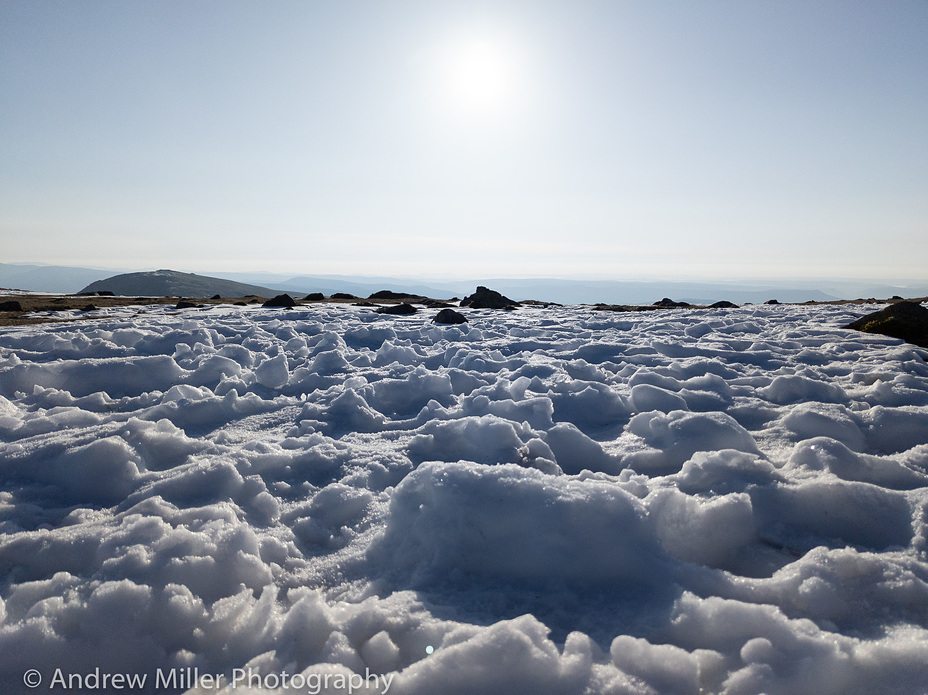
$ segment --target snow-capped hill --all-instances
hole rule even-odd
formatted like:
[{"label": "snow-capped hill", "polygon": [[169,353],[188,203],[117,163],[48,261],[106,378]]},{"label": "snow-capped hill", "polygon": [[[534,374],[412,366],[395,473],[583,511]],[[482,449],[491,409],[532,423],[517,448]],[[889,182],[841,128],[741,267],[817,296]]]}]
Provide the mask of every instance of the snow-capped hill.
[{"label": "snow-capped hill", "polygon": [[237,297],[251,295],[270,297],[277,295],[278,291],[257,285],[252,285],[224,279],[163,269],[162,270],[121,274],[89,284],[80,292],[87,293],[110,291],[117,295],[210,297],[217,294],[226,297]]}]

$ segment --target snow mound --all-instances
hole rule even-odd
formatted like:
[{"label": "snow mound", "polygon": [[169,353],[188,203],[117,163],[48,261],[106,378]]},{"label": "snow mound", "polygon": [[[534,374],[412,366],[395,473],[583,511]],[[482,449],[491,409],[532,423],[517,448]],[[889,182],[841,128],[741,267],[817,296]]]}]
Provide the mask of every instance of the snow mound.
[{"label": "snow mound", "polygon": [[423,464],[403,480],[392,496],[384,537],[372,549],[372,555],[410,574],[413,585],[471,579],[532,583],[569,582],[623,584],[644,584],[653,581],[654,575],[667,572],[642,502],[620,486],[592,479],[576,480],[562,476],[553,478],[541,472],[512,465],[474,467],[466,462]]}]

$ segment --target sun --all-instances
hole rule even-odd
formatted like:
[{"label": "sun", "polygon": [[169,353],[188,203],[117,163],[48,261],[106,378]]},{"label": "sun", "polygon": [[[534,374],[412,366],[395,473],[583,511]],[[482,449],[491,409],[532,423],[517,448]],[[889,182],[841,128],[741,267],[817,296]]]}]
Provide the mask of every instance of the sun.
[{"label": "sun", "polygon": [[515,88],[515,65],[512,57],[502,46],[487,39],[474,39],[457,45],[449,54],[445,84],[447,95],[453,107],[463,115],[483,119],[499,115],[510,106]]}]

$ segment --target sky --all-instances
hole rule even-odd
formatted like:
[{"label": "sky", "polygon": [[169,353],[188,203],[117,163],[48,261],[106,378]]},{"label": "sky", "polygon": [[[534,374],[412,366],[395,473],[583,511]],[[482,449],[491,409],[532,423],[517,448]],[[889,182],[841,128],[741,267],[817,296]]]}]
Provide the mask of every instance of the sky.
[{"label": "sky", "polygon": [[0,2],[0,261],[199,271],[263,271],[302,274],[368,274],[431,277],[534,277],[702,279],[840,277],[928,280],[928,1],[778,0],[489,2],[403,1],[18,1]]}]

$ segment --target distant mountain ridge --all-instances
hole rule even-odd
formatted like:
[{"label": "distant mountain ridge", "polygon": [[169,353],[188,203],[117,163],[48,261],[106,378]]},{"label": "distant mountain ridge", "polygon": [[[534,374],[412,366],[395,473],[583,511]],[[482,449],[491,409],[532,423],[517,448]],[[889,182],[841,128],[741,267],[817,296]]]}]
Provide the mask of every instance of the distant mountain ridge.
[{"label": "distant mountain ridge", "polygon": [[[842,279],[780,279],[730,281],[594,280],[551,278],[498,278],[476,277],[458,280],[381,276],[305,275],[265,272],[215,272],[205,275],[175,271],[149,271],[153,273],[174,273],[196,283],[190,284],[146,284],[135,290],[130,285],[120,291],[132,295],[234,296],[252,294],[268,297],[285,291],[294,296],[319,291],[328,296],[336,292],[346,292],[361,297],[385,289],[441,299],[471,294],[476,286],[483,285],[499,291],[516,300],[536,299],[567,304],[595,303],[630,304],[649,304],[666,297],[695,304],[707,304],[721,300],[758,303],[775,298],[782,302],[822,301],[873,297],[883,299],[896,295],[907,297],[928,297],[928,284],[924,281],[885,281]],[[0,288],[49,292],[72,293],[95,286],[95,281],[109,282],[113,276],[147,274],[110,269],[18,263],[0,263]],[[231,286],[201,284],[206,281],[239,283]]]},{"label": "distant mountain ridge", "polygon": [[87,284],[116,273],[119,269],[105,270],[81,267],[29,264],[10,264],[0,263],[0,287],[27,291],[73,293]]},{"label": "distant mountain ridge", "polygon": [[250,295],[256,295],[262,297],[272,297],[280,292],[263,286],[247,284],[225,279],[164,269],[155,271],[138,272],[122,274],[93,282],[82,289],[82,293],[106,291],[125,296],[164,296],[209,297],[217,294],[223,297],[240,297]]}]

